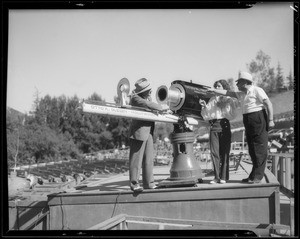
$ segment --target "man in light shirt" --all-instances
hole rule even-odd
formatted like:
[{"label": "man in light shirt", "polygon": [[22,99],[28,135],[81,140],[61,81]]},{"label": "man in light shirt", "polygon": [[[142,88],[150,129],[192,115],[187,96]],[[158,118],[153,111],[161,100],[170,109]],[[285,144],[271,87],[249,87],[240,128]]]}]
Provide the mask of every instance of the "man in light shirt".
[{"label": "man in light shirt", "polygon": [[268,152],[268,130],[274,127],[273,114],[273,108],[272,104],[264,90],[261,88],[253,85],[253,80],[252,75],[246,72],[240,72],[239,77],[236,84],[239,90],[238,92],[235,92],[223,90],[216,90],[212,89],[212,91],[218,94],[234,97],[238,99],[242,108],[243,120],[248,146],[249,154],[253,164],[252,170],[248,178],[243,179],[242,182],[249,183],[259,183],[262,179],[264,175],[264,170],[265,170]]}]

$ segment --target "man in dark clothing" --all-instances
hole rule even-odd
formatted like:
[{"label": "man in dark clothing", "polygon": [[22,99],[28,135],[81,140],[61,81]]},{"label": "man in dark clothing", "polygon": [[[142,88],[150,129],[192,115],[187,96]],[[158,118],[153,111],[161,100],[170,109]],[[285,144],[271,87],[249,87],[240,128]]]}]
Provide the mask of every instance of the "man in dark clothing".
[{"label": "man in dark clothing", "polygon": [[[129,134],[130,140],[129,170],[130,187],[132,191],[141,191],[144,189],[142,188],[153,189],[157,187],[154,183],[153,170],[153,157],[154,151],[153,140],[154,122],[141,120],[132,120]],[[159,104],[155,103],[151,101],[151,87],[150,83],[147,79],[143,78],[134,83],[136,88],[132,93],[130,104],[133,106],[142,107],[142,108],[160,111],[167,110],[168,108]],[[140,186],[139,181],[140,171],[142,167],[143,187]]]}]

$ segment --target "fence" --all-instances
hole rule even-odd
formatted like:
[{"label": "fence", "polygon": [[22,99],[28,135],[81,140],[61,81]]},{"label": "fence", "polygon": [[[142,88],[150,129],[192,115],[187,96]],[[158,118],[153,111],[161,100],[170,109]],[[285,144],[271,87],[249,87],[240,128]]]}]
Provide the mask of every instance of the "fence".
[{"label": "fence", "polygon": [[286,196],[290,199],[290,221],[291,235],[294,235],[294,154],[290,153],[271,153],[270,152],[268,161],[272,164],[268,167],[270,167],[272,172],[280,183],[280,191]]},{"label": "fence", "polygon": [[249,231],[262,230],[269,231],[281,229],[288,229],[288,227],[280,224],[250,223],[225,222],[196,220],[163,218],[153,217],[136,216],[124,214],[120,214],[105,221],[95,225],[86,230],[129,230],[132,225],[138,225],[134,228],[143,229],[147,224],[148,228],[159,230],[173,229],[178,230],[178,229],[207,230],[207,228],[214,230],[223,230],[222,233],[224,233],[224,230],[233,230],[238,236],[238,232],[243,233],[244,229],[249,237]]},{"label": "fence", "polygon": [[281,190],[282,190],[284,194],[289,194],[286,196],[293,196],[294,192],[294,154],[288,153],[270,153],[269,156],[269,162],[270,160],[272,162],[271,166],[271,170],[272,172],[278,180],[281,186]]},{"label": "fence", "polygon": [[[240,150],[235,150],[233,153],[232,150],[229,159],[229,166],[235,168],[236,171],[240,165],[240,161],[245,158],[248,154],[244,151]],[[202,162],[200,161],[205,162],[205,169],[213,169],[213,162],[211,158],[211,153],[208,151],[204,152],[201,152],[196,154],[195,157],[198,162],[200,163]]]}]

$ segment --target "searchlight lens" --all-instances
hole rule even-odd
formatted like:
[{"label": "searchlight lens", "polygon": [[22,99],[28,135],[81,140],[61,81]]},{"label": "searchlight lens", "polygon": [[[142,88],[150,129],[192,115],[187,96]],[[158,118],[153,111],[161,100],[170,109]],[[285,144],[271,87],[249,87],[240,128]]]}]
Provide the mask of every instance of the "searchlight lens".
[{"label": "searchlight lens", "polygon": [[158,93],[158,97],[160,101],[165,101],[167,97],[167,91],[163,88],[159,90]]}]

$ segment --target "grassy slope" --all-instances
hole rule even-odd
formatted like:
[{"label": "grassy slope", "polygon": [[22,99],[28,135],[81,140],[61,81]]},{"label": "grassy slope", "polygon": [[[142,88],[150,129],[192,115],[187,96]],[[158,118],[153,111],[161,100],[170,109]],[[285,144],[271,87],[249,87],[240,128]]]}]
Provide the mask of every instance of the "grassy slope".
[{"label": "grassy slope", "polygon": [[271,97],[270,98],[271,101],[273,105],[274,113],[274,114],[283,113],[285,112],[294,110],[294,91],[287,91],[285,92],[276,94],[275,96]]},{"label": "grassy slope", "polygon": [[[292,91],[281,92],[283,93],[278,93],[272,96],[270,96],[270,99],[273,105],[274,115],[294,110],[294,91],[290,90]],[[231,121],[233,122],[237,122],[242,120],[242,117],[241,112],[240,112],[235,120]]]}]

